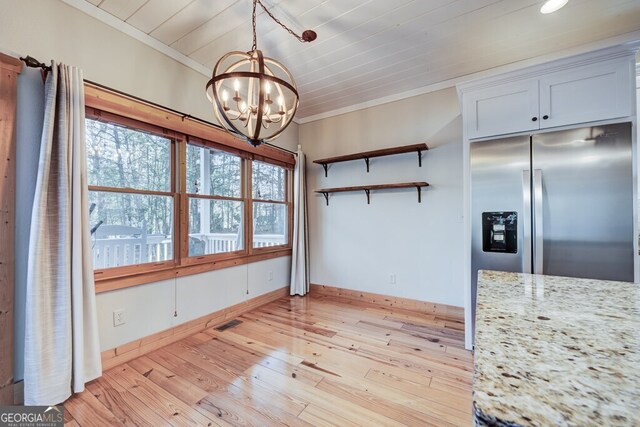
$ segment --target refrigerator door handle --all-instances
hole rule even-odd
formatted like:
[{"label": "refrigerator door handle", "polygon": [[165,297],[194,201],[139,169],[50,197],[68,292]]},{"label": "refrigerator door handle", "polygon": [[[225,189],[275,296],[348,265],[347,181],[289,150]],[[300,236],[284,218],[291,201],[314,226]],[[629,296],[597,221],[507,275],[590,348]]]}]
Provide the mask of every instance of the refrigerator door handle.
[{"label": "refrigerator door handle", "polygon": [[543,253],[544,249],[543,244],[544,239],[543,228],[543,197],[542,174],[542,169],[535,169],[533,172],[533,193],[534,198],[533,205],[533,215],[534,251],[534,274],[544,274],[543,267]]},{"label": "refrigerator door handle", "polygon": [[523,273],[532,273],[532,244],[531,203],[531,175],[530,170],[523,170],[522,179],[522,195],[523,202],[522,219],[521,219],[523,226],[523,256],[522,260],[523,264],[522,269]]}]

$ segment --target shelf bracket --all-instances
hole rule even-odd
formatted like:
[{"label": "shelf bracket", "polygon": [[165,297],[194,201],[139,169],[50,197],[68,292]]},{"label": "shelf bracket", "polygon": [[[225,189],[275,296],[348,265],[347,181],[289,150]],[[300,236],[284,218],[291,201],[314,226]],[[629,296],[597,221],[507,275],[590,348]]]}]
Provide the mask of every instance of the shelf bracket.
[{"label": "shelf bracket", "polygon": [[417,151],[418,155],[418,163],[419,167],[422,167],[422,150],[418,149]]},{"label": "shelf bracket", "polygon": [[421,188],[420,186],[416,186],[417,191],[418,195],[418,203],[421,203]]},{"label": "shelf bracket", "polygon": [[323,195],[326,201],[326,204],[328,207],[329,203],[329,194],[326,192],[322,192]]},{"label": "shelf bracket", "polygon": [[368,174],[369,172],[369,165],[370,167],[369,159],[370,161],[369,157],[365,157],[364,159],[366,164],[367,172]]},{"label": "shelf bracket", "polygon": [[368,189],[364,189],[365,192],[367,197],[367,204],[370,204],[370,190]]},{"label": "shelf bracket", "polygon": [[324,170],[325,174],[325,177],[328,177],[328,165],[327,163],[323,163],[322,166]]}]

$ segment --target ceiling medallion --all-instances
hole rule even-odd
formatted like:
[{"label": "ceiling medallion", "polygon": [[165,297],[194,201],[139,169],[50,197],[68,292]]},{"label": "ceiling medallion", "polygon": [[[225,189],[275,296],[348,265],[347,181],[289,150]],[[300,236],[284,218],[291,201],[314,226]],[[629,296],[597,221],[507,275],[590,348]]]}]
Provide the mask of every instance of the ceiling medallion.
[{"label": "ceiling medallion", "polygon": [[212,77],[206,85],[206,95],[213,104],[216,117],[221,125],[229,132],[243,137],[254,146],[274,140],[285,130],[293,118],[298,107],[299,99],[296,85],[293,77],[286,67],[274,59],[266,57],[257,48],[256,23],[256,7],[258,3],[274,21],[302,42],[312,42],[317,36],[313,30],[305,30],[301,37],[276,19],[260,0],[253,0],[252,26],[253,32],[253,48],[248,52],[235,51],[229,52],[220,58],[214,67]]}]

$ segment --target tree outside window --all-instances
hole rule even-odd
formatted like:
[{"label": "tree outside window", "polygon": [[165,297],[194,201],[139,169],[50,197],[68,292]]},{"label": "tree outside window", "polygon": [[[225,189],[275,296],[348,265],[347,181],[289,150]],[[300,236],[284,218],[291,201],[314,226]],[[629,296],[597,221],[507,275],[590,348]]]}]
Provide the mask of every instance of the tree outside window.
[{"label": "tree outside window", "polygon": [[252,166],[253,224],[253,247],[258,248],[284,245],[288,244],[288,206],[286,198],[287,180],[287,169],[279,166],[257,161],[253,161]]},{"label": "tree outside window", "polygon": [[220,150],[189,144],[187,146],[186,166],[189,220],[189,256],[196,256],[239,251],[244,250],[244,202],[242,187],[242,165],[243,159],[238,156]]},{"label": "tree outside window", "polygon": [[172,178],[170,173],[172,158],[172,140],[146,132],[92,119],[86,119],[87,163],[89,187],[91,233],[94,268],[99,269],[173,260],[173,211]]}]

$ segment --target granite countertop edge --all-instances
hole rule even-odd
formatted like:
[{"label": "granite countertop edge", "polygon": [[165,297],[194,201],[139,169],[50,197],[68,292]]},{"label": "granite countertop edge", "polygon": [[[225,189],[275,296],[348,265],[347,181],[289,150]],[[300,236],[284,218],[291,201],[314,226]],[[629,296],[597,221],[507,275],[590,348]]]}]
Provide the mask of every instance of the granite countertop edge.
[{"label": "granite countertop edge", "polygon": [[479,427],[523,427],[522,425],[514,422],[502,420],[502,419],[484,413],[475,400],[473,402],[473,408],[474,426]]}]

